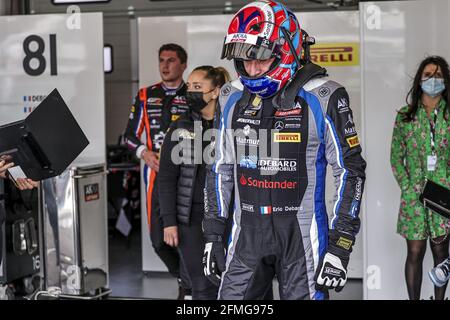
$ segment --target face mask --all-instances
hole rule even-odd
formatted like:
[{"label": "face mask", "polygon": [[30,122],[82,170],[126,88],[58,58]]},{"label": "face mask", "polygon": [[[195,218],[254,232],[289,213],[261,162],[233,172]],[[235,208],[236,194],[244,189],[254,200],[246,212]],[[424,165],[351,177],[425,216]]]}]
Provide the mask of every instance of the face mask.
[{"label": "face mask", "polygon": [[191,109],[192,110],[198,113],[207,106],[208,102],[207,102],[202,98],[205,96],[203,95],[213,91],[212,89],[211,91],[204,93],[203,92],[189,91],[186,92],[186,100],[188,105]]},{"label": "face mask", "polygon": [[432,97],[436,97],[437,96],[445,90],[445,88],[444,79],[440,78],[433,78],[435,77],[424,80],[423,80],[421,84],[422,90],[428,95]]}]

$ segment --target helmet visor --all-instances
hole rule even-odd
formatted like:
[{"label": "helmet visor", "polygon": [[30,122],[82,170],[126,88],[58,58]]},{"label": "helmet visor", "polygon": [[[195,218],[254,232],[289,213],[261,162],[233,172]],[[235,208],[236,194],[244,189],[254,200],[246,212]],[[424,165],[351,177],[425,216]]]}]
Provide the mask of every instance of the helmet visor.
[{"label": "helmet visor", "polygon": [[265,60],[269,59],[273,57],[278,57],[277,50],[273,50],[278,46],[272,46],[272,48],[246,43],[242,43],[234,42],[232,43],[224,44],[222,52],[221,59],[225,59],[225,58],[229,60],[233,59],[250,60]]}]

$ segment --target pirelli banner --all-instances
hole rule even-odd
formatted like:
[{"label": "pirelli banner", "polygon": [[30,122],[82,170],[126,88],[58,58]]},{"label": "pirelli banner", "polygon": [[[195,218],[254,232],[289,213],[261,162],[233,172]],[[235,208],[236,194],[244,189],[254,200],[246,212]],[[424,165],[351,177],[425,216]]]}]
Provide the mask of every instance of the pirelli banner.
[{"label": "pirelli banner", "polygon": [[311,58],[313,62],[325,67],[334,66],[332,67],[359,66],[359,43],[321,43],[315,45],[311,47]]}]

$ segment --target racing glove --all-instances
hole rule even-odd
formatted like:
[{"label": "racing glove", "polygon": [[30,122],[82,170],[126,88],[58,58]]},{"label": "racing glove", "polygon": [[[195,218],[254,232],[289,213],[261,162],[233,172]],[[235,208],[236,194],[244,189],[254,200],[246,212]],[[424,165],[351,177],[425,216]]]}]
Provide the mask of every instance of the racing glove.
[{"label": "racing glove", "polygon": [[333,289],[337,292],[341,291],[346,283],[347,279],[347,268],[351,251],[354,244],[354,237],[350,235],[333,230],[330,231],[328,250],[319,263],[315,276],[316,286],[315,284],[316,290],[324,291],[324,289]]},{"label": "racing glove", "polygon": [[225,269],[225,251],[222,240],[222,236],[210,235],[205,236],[206,241],[204,253],[202,262],[204,269],[204,274],[214,285],[219,286],[221,281],[221,274]]}]

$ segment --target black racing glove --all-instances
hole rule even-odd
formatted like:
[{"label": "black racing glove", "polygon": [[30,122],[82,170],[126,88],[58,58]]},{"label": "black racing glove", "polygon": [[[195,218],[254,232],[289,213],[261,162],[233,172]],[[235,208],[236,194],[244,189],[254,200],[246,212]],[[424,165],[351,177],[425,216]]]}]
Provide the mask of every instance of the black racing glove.
[{"label": "black racing glove", "polygon": [[315,276],[316,286],[315,284],[316,290],[323,291],[326,289],[335,289],[337,293],[342,290],[347,280],[347,268],[351,251],[355,241],[354,237],[350,235],[333,230],[330,230],[329,241],[327,252],[319,263]]},{"label": "black racing glove", "polygon": [[220,236],[210,235],[205,237],[206,241],[203,259],[204,274],[211,282],[217,286],[219,286],[221,281],[221,273],[225,271],[225,250],[223,244],[222,237]]}]

